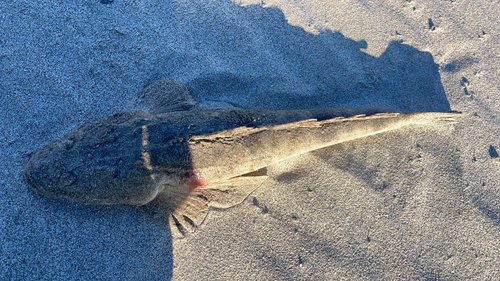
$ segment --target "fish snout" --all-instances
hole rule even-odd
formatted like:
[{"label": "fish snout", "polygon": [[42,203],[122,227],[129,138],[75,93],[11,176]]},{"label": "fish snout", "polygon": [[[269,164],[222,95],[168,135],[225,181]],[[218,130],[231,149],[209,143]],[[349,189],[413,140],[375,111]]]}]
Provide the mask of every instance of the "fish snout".
[{"label": "fish snout", "polygon": [[64,188],[73,184],[76,180],[76,176],[70,172],[66,172],[57,161],[55,155],[57,153],[51,145],[47,145],[41,149],[31,158],[24,171],[25,178],[30,188],[38,194],[49,197],[64,197]]}]

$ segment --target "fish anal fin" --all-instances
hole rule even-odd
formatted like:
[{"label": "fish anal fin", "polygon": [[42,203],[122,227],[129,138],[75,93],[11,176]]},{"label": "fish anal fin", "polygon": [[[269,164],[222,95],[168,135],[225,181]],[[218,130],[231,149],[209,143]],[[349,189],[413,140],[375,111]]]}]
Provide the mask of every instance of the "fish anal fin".
[{"label": "fish anal fin", "polygon": [[208,199],[209,205],[216,208],[228,208],[236,205],[242,202],[250,194],[262,184],[269,176],[239,176],[214,183],[202,187],[204,196]]},{"label": "fish anal fin", "polygon": [[263,176],[267,176],[267,167],[265,167],[260,169],[238,176],[241,177],[248,177]]}]

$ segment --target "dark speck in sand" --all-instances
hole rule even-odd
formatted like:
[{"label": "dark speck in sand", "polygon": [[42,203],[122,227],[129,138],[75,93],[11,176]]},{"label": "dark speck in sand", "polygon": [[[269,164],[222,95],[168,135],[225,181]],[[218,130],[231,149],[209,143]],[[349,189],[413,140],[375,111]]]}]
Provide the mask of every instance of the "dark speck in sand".
[{"label": "dark speck in sand", "polygon": [[436,28],[432,20],[432,19],[429,18],[428,21],[429,29],[432,31],[434,31]]},{"label": "dark speck in sand", "polygon": [[496,149],[491,145],[490,144],[489,152],[490,156],[495,159],[495,158],[499,158],[499,155]]}]

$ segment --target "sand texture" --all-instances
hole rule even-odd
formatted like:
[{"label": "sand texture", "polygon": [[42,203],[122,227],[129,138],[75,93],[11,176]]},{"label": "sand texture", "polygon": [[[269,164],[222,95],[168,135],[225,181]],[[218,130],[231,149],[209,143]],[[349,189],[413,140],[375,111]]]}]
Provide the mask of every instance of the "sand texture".
[{"label": "sand texture", "polygon": [[[500,4],[495,0],[404,1],[222,0],[158,1],[154,0],[0,1],[0,251],[0,280],[500,280],[500,118]],[[269,178],[241,204],[228,209],[212,209],[198,231],[181,239],[173,239],[170,229],[156,220],[146,208],[130,206],[94,206],[42,197],[29,190],[22,173],[31,156],[42,146],[65,135],[82,125],[121,111],[146,108],[138,96],[150,83],[165,77],[184,83],[196,102],[205,108],[236,107],[247,109],[376,108],[405,111],[460,111],[464,114],[454,126],[414,126],[317,150],[268,167]]]}]

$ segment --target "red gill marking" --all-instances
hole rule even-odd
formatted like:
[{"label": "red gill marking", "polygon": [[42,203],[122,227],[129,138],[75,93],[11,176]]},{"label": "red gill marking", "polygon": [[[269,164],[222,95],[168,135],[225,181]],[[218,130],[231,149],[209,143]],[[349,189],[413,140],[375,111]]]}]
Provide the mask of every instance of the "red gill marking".
[{"label": "red gill marking", "polygon": [[192,191],[197,188],[203,186],[207,184],[202,178],[200,171],[195,166],[194,168],[190,170],[186,170],[182,177],[182,179],[186,181],[190,191]]}]

